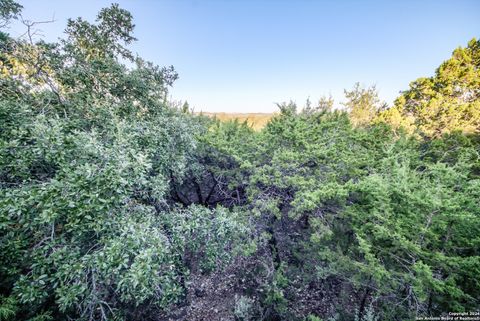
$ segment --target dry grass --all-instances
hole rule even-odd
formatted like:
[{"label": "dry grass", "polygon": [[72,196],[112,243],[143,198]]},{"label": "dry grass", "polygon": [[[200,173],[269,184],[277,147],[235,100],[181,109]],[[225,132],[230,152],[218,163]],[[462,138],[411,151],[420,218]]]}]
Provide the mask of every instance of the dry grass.
[{"label": "dry grass", "polygon": [[273,113],[229,113],[221,112],[217,113],[207,112],[202,112],[203,115],[210,117],[214,117],[221,121],[227,121],[236,119],[240,122],[246,121],[253,129],[258,130],[262,129],[269,121],[275,114]]}]

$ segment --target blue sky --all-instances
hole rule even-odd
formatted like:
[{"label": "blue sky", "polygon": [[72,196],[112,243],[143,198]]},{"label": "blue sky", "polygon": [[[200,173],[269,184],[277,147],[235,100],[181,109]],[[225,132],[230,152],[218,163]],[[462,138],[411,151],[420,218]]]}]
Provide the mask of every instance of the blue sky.
[{"label": "blue sky", "polygon": [[[271,0],[149,0],[118,0],[119,5],[133,13],[136,26],[135,35],[139,40],[131,48],[141,56],[160,65],[174,65],[180,76],[171,92],[172,100],[186,100],[198,111],[255,112],[271,112],[276,110],[275,102],[293,100],[301,105],[309,97],[313,102],[323,95],[332,95],[338,105],[343,99],[343,89],[352,87],[356,81],[366,85],[376,84],[381,98],[391,104],[401,90],[408,88],[409,82],[419,77],[432,75],[436,67],[449,56],[456,47],[465,46],[472,37],[480,38],[480,1],[454,0],[353,1]],[[48,19],[55,15],[56,23],[40,26],[47,40],[54,40],[62,35],[67,18],[81,16],[92,21],[99,9],[108,5],[113,1],[18,0],[25,7],[24,17],[34,20]],[[16,25],[11,29],[12,36],[20,33],[20,27]]]}]

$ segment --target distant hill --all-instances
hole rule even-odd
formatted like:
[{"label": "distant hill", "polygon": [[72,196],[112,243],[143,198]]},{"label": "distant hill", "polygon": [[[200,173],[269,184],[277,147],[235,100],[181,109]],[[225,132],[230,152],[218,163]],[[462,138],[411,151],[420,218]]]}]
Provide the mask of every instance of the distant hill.
[{"label": "distant hill", "polygon": [[275,114],[276,113],[233,113],[217,112],[219,113],[211,112],[201,112],[197,114],[202,114],[209,117],[214,117],[222,121],[227,121],[237,119],[241,122],[247,121],[250,126],[256,130],[262,129]]}]

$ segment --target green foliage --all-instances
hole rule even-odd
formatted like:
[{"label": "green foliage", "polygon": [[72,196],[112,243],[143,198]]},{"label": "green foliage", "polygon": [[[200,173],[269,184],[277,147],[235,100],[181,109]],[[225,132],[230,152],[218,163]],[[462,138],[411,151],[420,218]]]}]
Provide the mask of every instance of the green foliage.
[{"label": "green foliage", "polygon": [[[478,258],[478,243],[477,232],[480,227],[477,186],[479,153],[478,138],[457,134],[424,143],[408,137],[395,138],[395,134],[383,125],[370,126],[364,129],[351,127],[347,114],[321,112],[297,115],[294,108],[285,108],[283,113],[270,122],[260,136],[248,193],[255,211],[269,217],[271,238],[277,239],[274,252],[280,253],[282,275],[289,279],[306,278],[313,272],[323,284],[337,279],[350,286],[343,291],[359,293],[358,310],[355,314],[358,319],[409,319],[421,314],[473,309],[477,306],[480,288],[477,283],[475,266]],[[287,286],[280,291],[275,286],[265,302],[279,311],[284,312],[295,304],[294,289]],[[376,305],[370,308],[361,302],[375,297]],[[282,258],[295,258],[296,263],[286,263]],[[297,264],[304,271],[299,275]],[[271,284],[277,284],[275,275]]]},{"label": "green foliage", "polygon": [[288,317],[288,301],[285,297],[284,291],[288,284],[288,280],[284,274],[285,272],[285,265],[280,265],[275,271],[271,282],[268,289],[267,295],[265,299],[265,303],[268,307],[272,309],[270,317],[271,318],[279,317],[283,319]]},{"label": "green foliage", "polygon": [[420,78],[412,82],[409,89],[403,92],[401,96],[395,101],[395,106],[379,115],[379,120],[388,122],[395,127],[403,127],[409,131],[416,131],[428,137],[439,137],[443,134],[461,130],[466,133],[478,133],[480,126],[480,94],[478,89],[480,85],[480,42],[474,38],[468,44],[466,48],[459,47],[453,52],[452,57],[441,64],[433,77],[425,78]]},{"label": "green foliage", "polygon": [[344,92],[347,100],[344,104],[350,115],[351,121],[354,126],[365,126],[371,123],[377,112],[385,107],[385,103],[381,103],[375,86],[365,88],[360,85],[360,83],[356,83],[351,91],[345,90]]},{"label": "green foliage", "polygon": [[7,297],[0,296],[0,320],[13,320],[15,315],[16,315],[18,308],[17,304],[19,303],[17,301],[13,296]]},{"label": "green foliage", "polygon": [[[13,51],[5,52],[5,59],[13,63],[3,65],[0,143],[0,262],[1,291],[9,295],[2,303],[2,318],[42,320],[72,318],[80,320],[142,318],[184,300],[189,270],[211,271],[223,265],[243,250],[238,246],[249,233],[241,212],[232,212],[222,208],[180,207],[170,199],[171,177],[181,180],[187,172],[188,157],[197,147],[195,136],[200,133],[201,123],[165,104],[167,88],[177,76],[171,68],[160,68],[136,57],[133,67],[128,68],[120,63],[121,58],[133,58],[123,45],[133,41],[131,15],[115,5],[100,12],[95,25],[79,19],[70,21],[67,28],[67,39],[58,44],[16,42]],[[34,66],[38,72],[29,73]]]},{"label": "green foliage", "polygon": [[23,7],[19,4],[12,0],[0,0],[0,28],[3,28],[7,26],[10,20],[15,19],[17,18],[21,11]]},{"label": "green foliage", "polygon": [[[435,77],[416,80],[391,109],[384,111],[374,87],[363,88],[358,85],[346,92],[348,113],[333,110],[333,98],[322,98],[315,107],[308,101],[301,111],[294,102],[279,104],[280,114],[274,116],[262,131],[255,131],[245,122],[223,122],[192,114],[187,103],[176,107],[167,101],[168,90],[178,76],[172,67],[162,68],[133,55],[127,46],[134,41],[132,15],[115,4],[100,11],[94,24],[80,18],[67,22],[66,38],[56,43],[28,42],[1,35],[0,72],[0,320],[149,320],[184,313],[195,298],[195,281],[220,277],[236,294],[224,299],[233,319],[252,320],[408,320],[423,316],[479,309],[480,290],[480,140],[478,136],[478,52],[479,42],[473,39],[466,48],[460,48],[437,71]],[[22,7],[11,1],[0,1],[1,25],[16,17]],[[408,131],[423,134],[409,136]]]},{"label": "green foliage", "polygon": [[253,308],[254,302],[251,298],[243,296],[238,297],[237,295],[235,298],[236,302],[234,311],[235,319],[239,321],[245,321],[252,320]]}]

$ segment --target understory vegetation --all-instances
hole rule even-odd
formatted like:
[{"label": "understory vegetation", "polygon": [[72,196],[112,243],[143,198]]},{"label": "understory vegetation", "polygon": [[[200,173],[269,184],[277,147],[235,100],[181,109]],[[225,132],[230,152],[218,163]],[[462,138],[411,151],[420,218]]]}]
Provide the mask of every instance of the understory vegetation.
[{"label": "understory vegetation", "polygon": [[[80,18],[69,20],[64,38],[53,44],[27,37],[13,40],[5,30],[0,36],[0,320],[313,320],[413,320],[420,316],[438,316],[449,312],[478,311],[480,304],[480,41],[473,39],[439,67],[434,76],[413,81],[390,108],[379,100],[374,87],[355,86],[346,92],[344,108],[335,108],[331,97],[300,107],[291,102],[278,105],[280,111],[260,130],[253,130],[246,122],[232,121],[223,122],[190,112],[189,107],[179,108],[167,100],[168,89],[178,77],[173,67],[160,67],[135,55],[127,47],[134,39],[132,15],[115,4],[102,10],[93,24]],[[11,0],[0,0],[0,24],[4,29],[12,19],[20,19],[21,6]]]}]

